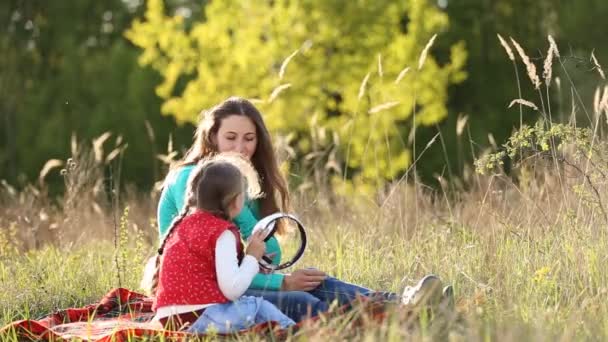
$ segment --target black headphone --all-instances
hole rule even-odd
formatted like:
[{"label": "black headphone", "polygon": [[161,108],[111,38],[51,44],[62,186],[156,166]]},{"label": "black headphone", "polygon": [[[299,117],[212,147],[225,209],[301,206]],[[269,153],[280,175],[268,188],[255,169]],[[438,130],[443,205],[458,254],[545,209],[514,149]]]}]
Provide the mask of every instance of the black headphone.
[{"label": "black headphone", "polygon": [[270,271],[274,271],[287,268],[293,265],[303,256],[307,243],[306,233],[303,225],[299,219],[293,215],[279,212],[265,217],[255,225],[252,231],[252,235],[260,230],[265,231],[265,235],[264,242],[268,241],[276,232],[277,228],[276,221],[282,219],[288,219],[296,223],[301,239],[301,243],[296,253],[290,261],[277,265],[272,264],[272,259],[266,255],[262,257],[260,261],[259,260],[260,267]]}]

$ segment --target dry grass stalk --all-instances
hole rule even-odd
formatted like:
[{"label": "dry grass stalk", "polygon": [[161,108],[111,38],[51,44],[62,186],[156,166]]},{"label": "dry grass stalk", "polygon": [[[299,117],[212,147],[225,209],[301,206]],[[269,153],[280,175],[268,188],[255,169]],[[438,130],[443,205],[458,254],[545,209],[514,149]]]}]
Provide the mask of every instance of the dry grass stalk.
[{"label": "dry grass stalk", "polygon": [[268,100],[268,103],[272,103],[279,95],[281,92],[291,87],[291,84],[289,83],[285,84],[283,84],[279,86],[274,89],[273,90]]},{"label": "dry grass stalk", "polygon": [[508,56],[511,61],[515,61],[515,57],[510,47],[506,41],[504,40],[500,34],[497,34],[499,40],[501,44],[505,50]]},{"label": "dry grass stalk", "polygon": [[375,106],[369,110],[369,114],[372,114],[377,113],[381,111],[389,109],[396,106],[400,104],[400,102],[398,101],[392,101],[384,103],[383,103],[379,105]]},{"label": "dry grass stalk", "polygon": [[544,62],[543,78],[545,79],[545,83],[547,87],[550,86],[552,75],[552,61],[554,56],[553,55],[553,49],[549,48],[548,53]]},{"label": "dry grass stalk", "polygon": [[535,110],[538,110],[538,107],[532,102],[522,99],[515,99],[509,104],[508,108],[511,108],[514,104],[518,104],[526,106]]},{"label": "dry grass stalk", "polygon": [[603,110],[606,116],[607,122],[608,124],[608,86],[605,86],[604,89],[603,94],[600,101],[599,106],[599,110],[601,111]]},{"label": "dry grass stalk", "polygon": [[492,133],[488,133],[488,140],[490,144],[493,148],[495,150],[499,149],[498,148],[498,145]]},{"label": "dry grass stalk", "polygon": [[368,81],[369,81],[370,73],[368,73],[364,78],[359,88],[358,99],[359,100],[361,100],[364,95]]},{"label": "dry grass stalk", "polygon": [[540,80],[537,74],[535,65],[531,61],[529,57],[526,54],[522,47],[511,37],[510,39],[512,43],[515,47],[522,60],[526,66],[527,73],[535,88],[535,89],[539,89],[541,84]]},{"label": "dry grass stalk", "polygon": [[154,131],[150,123],[146,118],[144,121],[144,123],[147,134],[151,142],[155,142],[156,140]]},{"label": "dry grass stalk", "polygon": [[40,171],[38,180],[41,187],[44,184],[44,180],[50,171],[56,168],[61,167],[62,167],[64,163],[62,160],[56,159],[52,159],[48,160]]},{"label": "dry grass stalk", "polygon": [[383,77],[383,71],[382,62],[382,58],[381,54],[378,54],[378,75],[381,77]]},{"label": "dry grass stalk", "polygon": [[424,64],[428,54],[428,52],[432,46],[437,35],[438,34],[434,34],[430,40],[429,40],[421,54],[419,60],[418,66],[418,70],[420,70]]},{"label": "dry grass stalk", "polygon": [[104,132],[103,134],[96,138],[92,140],[93,149],[95,160],[97,163],[102,162],[104,153],[103,148],[105,141],[110,138],[111,134],[110,132]]},{"label": "dry grass stalk", "polygon": [[299,53],[299,49],[297,49],[284,60],[280,68],[279,75],[279,79],[281,79],[282,80],[286,71],[287,66],[292,59]]},{"label": "dry grass stalk", "polygon": [[602,79],[606,79],[604,72],[602,68],[594,54],[594,52],[592,52],[591,55],[591,59],[596,69],[600,75]]},{"label": "dry grass stalk", "polygon": [[128,145],[126,144],[113,149],[106,157],[105,162],[107,164],[108,164],[114,160],[117,157],[126,149]]},{"label": "dry grass stalk", "polygon": [[409,71],[410,69],[410,67],[405,67],[398,75],[398,76],[395,81],[395,84],[398,84],[404,77]]},{"label": "dry grass stalk", "polygon": [[414,123],[408,135],[408,144],[412,144],[414,142],[416,135],[417,125],[415,120],[413,120],[413,124]]},{"label": "dry grass stalk", "polygon": [[552,49],[555,56],[559,58],[560,56],[559,49],[558,51],[557,45],[554,39],[551,35],[548,35],[548,40],[550,44],[550,49]]},{"label": "dry grass stalk", "polygon": [[600,87],[596,87],[596,89],[594,93],[594,98],[593,102],[594,108],[594,112],[597,116],[600,113],[601,109],[601,99],[602,101],[601,94],[602,96],[601,92]]},{"label": "dry grass stalk", "polygon": [[468,115],[466,115],[460,114],[457,120],[456,127],[456,132],[458,137],[460,137],[461,136],[463,132],[465,127],[468,120]]},{"label": "dry grass stalk", "polygon": [[546,87],[550,86],[552,75],[552,61],[554,57],[555,52],[553,47],[552,47],[550,43],[550,46],[547,52],[547,55],[544,61],[543,68],[543,77],[545,81]]}]

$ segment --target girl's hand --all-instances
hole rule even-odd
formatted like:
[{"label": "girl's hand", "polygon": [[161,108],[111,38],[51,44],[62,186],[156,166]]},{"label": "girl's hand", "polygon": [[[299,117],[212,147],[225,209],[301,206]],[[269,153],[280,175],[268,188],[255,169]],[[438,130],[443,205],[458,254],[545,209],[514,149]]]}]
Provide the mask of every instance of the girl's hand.
[{"label": "girl's hand", "polygon": [[[265,268],[260,267],[260,271],[259,272],[263,274],[269,274],[273,273],[273,271]],[[274,253],[270,253],[263,255],[266,257],[272,260],[277,254],[276,252],[272,252]]]},{"label": "girl's hand", "polygon": [[325,273],[319,270],[315,269],[303,269],[294,271],[292,274],[285,275],[281,288],[281,290],[286,291],[309,291],[313,290],[318,287],[321,283],[326,277]]},{"label": "girl's hand", "polygon": [[264,236],[262,231],[259,231],[250,236],[246,249],[246,254],[250,255],[254,257],[259,261],[264,254],[266,249],[264,241]]}]

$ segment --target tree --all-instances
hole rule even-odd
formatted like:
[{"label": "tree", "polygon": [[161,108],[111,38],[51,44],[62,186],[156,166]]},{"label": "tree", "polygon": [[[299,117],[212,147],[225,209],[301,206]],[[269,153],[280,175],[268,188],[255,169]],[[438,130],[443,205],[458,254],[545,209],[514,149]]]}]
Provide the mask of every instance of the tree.
[{"label": "tree", "polygon": [[[161,0],[150,0],[143,18],[135,21],[125,36],[142,49],[140,64],[152,66],[162,74],[163,81],[155,90],[164,99],[162,113],[174,116],[180,122],[194,122],[201,109],[208,108],[234,94],[259,99],[258,104],[265,114],[265,119],[272,130],[291,137],[298,157],[321,150],[332,151],[332,145],[340,142],[337,148],[345,166],[354,171],[357,183],[369,183],[393,179],[409,165],[412,159],[406,136],[413,126],[433,125],[446,117],[447,86],[464,80],[465,47],[460,42],[450,48],[450,59],[441,66],[429,53],[423,68],[418,70],[419,55],[433,34],[445,31],[449,25],[447,16],[426,0],[418,0],[405,2],[377,1],[227,1],[210,2],[205,8],[203,20],[193,23],[187,29],[183,16],[166,14]],[[310,131],[319,130],[336,139],[316,139]]]},{"label": "tree", "polygon": [[[165,147],[170,130],[176,127],[172,119],[160,117],[160,100],[154,93],[153,87],[159,80],[157,73],[148,68],[141,68],[137,63],[138,50],[121,35],[140,8],[122,0],[100,1],[93,0],[71,1],[31,1],[13,0],[0,3],[0,10],[8,29],[0,31],[0,46],[3,52],[0,56],[0,90],[3,96],[0,105],[3,126],[0,138],[7,148],[0,148],[0,178],[22,184],[35,179],[46,161],[52,158],[65,159],[70,156],[70,136],[74,133],[78,140],[89,140],[107,131],[120,135],[128,146],[124,155],[127,162],[123,162],[122,177],[143,187],[149,187],[160,175],[155,171],[155,151]],[[191,142],[191,131],[179,130],[184,133],[176,138],[175,146]],[[156,140],[152,145],[146,130],[146,119],[156,134]],[[55,178],[58,189],[63,184],[58,174]],[[107,141],[106,154],[114,147]]]},{"label": "tree", "polygon": [[[422,175],[427,175],[427,181],[434,172],[440,173],[445,167],[447,157],[454,174],[459,174],[471,160],[473,155],[479,156],[489,144],[490,133],[498,145],[502,144],[520,124],[519,110],[506,108],[511,100],[521,97],[540,103],[537,92],[527,77],[525,67],[518,57],[517,61],[521,90],[519,94],[515,72],[507,55],[495,35],[500,34],[508,40],[512,37],[519,42],[542,74],[542,64],[548,48],[547,34],[553,35],[560,49],[564,66],[568,70],[569,76],[564,75],[561,64],[554,61],[553,76],[558,76],[562,81],[561,94],[554,85],[545,101],[550,101],[555,120],[569,117],[572,107],[571,87],[577,88],[585,103],[591,103],[599,78],[598,74],[589,60],[589,55],[593,48],[600,61],[608,61],[608,51],[600,43],[602,34],[608,26],[600,17],[608,8],[608,2],[600,0],[587,0],[574,2],[546,0],[531,1],[519,0],[446,0],[444,10],[450,19],[450,29],[437,46],[437,56],[447,49],[443,43],[462,39],[466,42],[468,57],[467,69],[468,77],[463,83],[450,87],[449,118],[438,126],[445,141],[446,157],[441,157],[444,147],[437,144],[429,149],[418,165]],[[458,115],[469,117],[467,127],[462,136],[458,138],[455,130]],[[523,123],[533,124],[540,117],[532,111],[524,111]],[[588,122],[583,110],[578,111],[582,117],[579,123]],[[594,29],[579,24],[583,21],[592,22]],[[577,103],[578,109],[584,104]],[[431,136],[436,132],[427,131]],[[467,130],[471,135],[471,143]]]}]

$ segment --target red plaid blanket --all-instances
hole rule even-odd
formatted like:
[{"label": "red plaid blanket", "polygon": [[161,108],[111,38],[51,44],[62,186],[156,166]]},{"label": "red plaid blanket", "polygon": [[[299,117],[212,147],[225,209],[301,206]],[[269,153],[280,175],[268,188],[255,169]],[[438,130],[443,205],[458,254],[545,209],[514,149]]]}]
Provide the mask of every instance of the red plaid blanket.
[{"label": "red plaid blanket", "polygon": [[[152,299],[142,294],[136,293],[124,288],[116,288],[107,293],[99,302],[80,308],[72,308],[59,311],[39,320],[22,320],[14,322],[0,329],[0,336],[15,337],[19,340],[26,339],[52,341],[62,339],[75,339],[87,341],[125,341],[133,337],[156,336],[164,335],[173,339],[182,339],[192,335],[184,332],[164,330],[158,322],[152,321],[154,314],[152,310]],[[263,333],[272,331],[275,326],[272,322],[252,327],[245,332]]]},{"label": "red plaid blanket", "polygon": [[[194,335],[185,332],[166,330],[157,322],[152,320],[154,313],[152,309],[152,298],[123,288],[116,288],[107,293],[99,302],[80,308],[70,308],[53,313],[40,320],[24,320],[16,321],[0,329],[0,336],[14,337],[18,340],[28,339],[53,341],[64,339],[76,339],[86,341],[126,341],[134,337],[156,337],[163,336],[172,340],[183,340]],[[275,322],[271,322],[257,325],[251,328],[237,333],[272,334],[276,337],[281,338],[287,334],[287,330],[281,330]],[[371,317],[375,320],[382,320],[385,315],[384,305],[365,300],[368,305],[364,305],[367,318]],[[342,315],[356,306],[348,305],[333,311],[332,315]],[[314,317],[298,324],[297,328],[315,323],[319,317]]]}]

